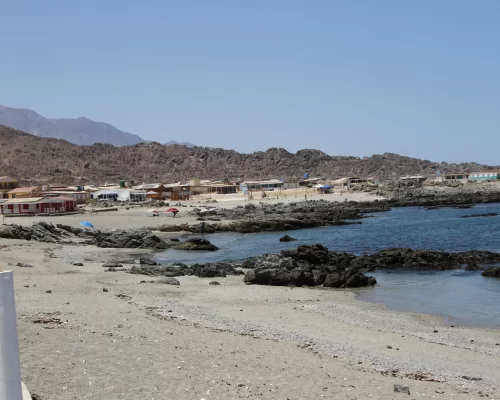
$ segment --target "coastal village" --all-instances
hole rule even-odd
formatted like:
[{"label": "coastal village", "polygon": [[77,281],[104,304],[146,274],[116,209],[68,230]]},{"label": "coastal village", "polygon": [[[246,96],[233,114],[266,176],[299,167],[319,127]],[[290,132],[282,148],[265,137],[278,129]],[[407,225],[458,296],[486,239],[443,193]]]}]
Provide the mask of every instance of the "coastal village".
[{"label": "coastal village", "polygon": [[410,175],[388,180],[380,180],[370,177],[343,177],[332,179],[321,177],[311,177],[306,172],[302,178],[290,179],[274,179],[241,181],[235,180],[203,180],[194,178],[187,182],[165,183],[148,183],[136,184],[123,179],[119,182],[90,185],[77,184],[73,186],[59,185],[22,186],[17,178],[6,176],[0,176],[0,215],[28,215],[74,213],[81,207],[90,202],[120,202],[137,203],[159,201],[167,202],[217,198],[235,195],[243,196],[248,201],[266,198],[293,197],[306,199],[317,194],[325,194],[340,193],[352,190],[361,190],[370,191],[393,182],[422,184],[471,183],[494,182],[500,181],[500,170],[491,170],[468,173],[449,173],[428,177],[421,175]]}]

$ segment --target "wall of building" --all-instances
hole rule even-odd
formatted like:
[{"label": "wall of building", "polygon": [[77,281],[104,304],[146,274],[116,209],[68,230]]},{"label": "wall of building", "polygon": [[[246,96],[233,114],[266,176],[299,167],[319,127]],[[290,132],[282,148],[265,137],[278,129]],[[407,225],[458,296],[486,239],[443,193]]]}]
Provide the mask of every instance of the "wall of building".
[{"label": "wall of building", "polygon": [[496,180],[500,179],[500,174],[496,173],[481,173],[477,174],[470,174],[469,176],[469,180],[481,181],[482,180]]}]

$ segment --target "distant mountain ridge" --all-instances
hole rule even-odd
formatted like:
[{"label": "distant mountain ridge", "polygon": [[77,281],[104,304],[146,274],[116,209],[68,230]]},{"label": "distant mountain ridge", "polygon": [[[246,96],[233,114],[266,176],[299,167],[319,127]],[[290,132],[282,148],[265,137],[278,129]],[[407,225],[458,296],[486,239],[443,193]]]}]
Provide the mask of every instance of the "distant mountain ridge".
[{"label": "distant mountain ridge", "polygon": [[[0,106],[0,124],[32,134],[39,137],[62,139],[74,144],[89,146],[98,143],[111,144],[117,146],[125,146],[148,142],[137,135],[122,131],[115,127],[107,123],[93,121],[85,117],[75,118],[60,118],[54,119],[46,118],[34,111],[29,109],[20,109]],[[195,146],[187,142],[182,144],[190,147]],[[167,144],[179,144],[175,141],[172,141]]]},{"label": "distant mountain ridge", "polygon": [[20,179],[24,182],[38,183],[43,182],[68,184],[116,182],[122,179],[138,182],[172,182],[185,181],[195,177],[203,179],[246,179],[295,178],[307,173],[311,176],[323,176],[330,178],[350,176],[383,178],[419,174],[434,177],[438,171],[442,173],[451,172],[480,171],[491,167],[474,163],[451,164],[434,162],[387,153],[364,158],[343,156],[331,156],[319,150],[301,150],[296,153],[291,153],[281,148],[271,148],[263,152],[245,154],[219,148],[189,147],[177,145],[163,145],[159,143],[140,143],[135,145],[118,147],[107,144],[97,144],[90,146],[79,146],[61,140],[38,137],[0,125],[0,175],[9,175]]}]

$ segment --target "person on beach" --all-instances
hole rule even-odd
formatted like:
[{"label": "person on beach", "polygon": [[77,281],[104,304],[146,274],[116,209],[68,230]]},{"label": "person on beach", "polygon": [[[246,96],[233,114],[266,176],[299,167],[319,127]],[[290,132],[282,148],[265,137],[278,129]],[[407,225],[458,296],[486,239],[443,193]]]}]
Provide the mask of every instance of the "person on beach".
[{"label": "person on beach", "polygon": [[175,218],[178,212],[177,210],[175,211],[173,211],[173,217]]},{"label": "person on beach", "polygon": [[307,201],[307,193],[305,196],[305,201]]},{"label": "person on beach", "polygon": [[205,224],[204,222],[201,222],[200,227],[201,231],[201,235],[203,238],[204,234]]},{"label": "person on beach", "polygon": [[187,222],[185,225],[186,237],[188,237],[189,233],[189,225]]}]

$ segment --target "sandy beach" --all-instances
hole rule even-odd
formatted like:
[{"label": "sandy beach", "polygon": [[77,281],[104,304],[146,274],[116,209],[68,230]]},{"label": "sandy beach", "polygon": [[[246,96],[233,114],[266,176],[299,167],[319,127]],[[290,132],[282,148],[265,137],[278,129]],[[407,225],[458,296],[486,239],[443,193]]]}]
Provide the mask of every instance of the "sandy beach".
[{"label": "sandy beach", "polygon": [[[154,280],[146,276],[104,271],[101,263],[114,259],[133,259],[148,251],[127,249],[101,249],[91,246],[59,245],[1,239],[0,252],[3,269],[14,269],[22,371],[23,379],[32,393],[38,393],[43,400],[94,399],[279,399],[452,399],[500,398],[500,349],[499,331],[446,324],[439,317],[390,311],[382,306],[357,300],[356,290],[296,288],[244,285],[242,276],[212,279],[179,276],[180,286],[140,282]],[[150,226],[152,220],[174,220],[170,217],[150,218],[145,208],[90,215],[87,219],[108,228]],[[83,216],[47,217],[51,222],[76,225]],[[411,395],[394,392],[394,384],[409,386]],[[32,224],[29,218],[17,218],[16,223]],[[32,264],[33,268],[16,267],[17,262]],[[221,285],[208,285],[211,280],[217,280]]]}]

